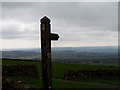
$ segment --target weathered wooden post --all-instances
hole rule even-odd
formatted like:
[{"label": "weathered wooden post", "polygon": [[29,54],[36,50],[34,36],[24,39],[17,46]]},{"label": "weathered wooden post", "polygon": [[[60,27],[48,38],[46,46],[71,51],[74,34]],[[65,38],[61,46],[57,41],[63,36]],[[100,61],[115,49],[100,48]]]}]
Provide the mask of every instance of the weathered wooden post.
[{"label": "weathered wooden post", "polygon": [[58,34],[51,34],[50,19],[49,18],[45,16],[45,18],[44,16],[41,20],[41,48],[42,62],[42,76],[43,90],[52,90],[52,74],[51,59],[51,40],[58,40],[59,37]]}]

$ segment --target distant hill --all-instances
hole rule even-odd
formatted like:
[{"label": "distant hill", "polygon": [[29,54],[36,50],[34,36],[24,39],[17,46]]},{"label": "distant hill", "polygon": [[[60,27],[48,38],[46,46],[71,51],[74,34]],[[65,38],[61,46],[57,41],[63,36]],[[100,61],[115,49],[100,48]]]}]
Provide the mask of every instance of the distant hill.
[{"label": "distant hill", "polygon": [[[110,46],[106,47],[101,46],[103,47],[62,47],[52,48],[52,61],[56,62],[67,63],[73,63],[90,64],[117,64],[118,62],[118,47],[112,46],[114,47]],[[9,58],[16,59],[37,60],[41,60],[41,53],[40,49],[36,49],[38,48],[34,49],[29,49],[13,50],[8,50],[2,51],[2,58]]]}]

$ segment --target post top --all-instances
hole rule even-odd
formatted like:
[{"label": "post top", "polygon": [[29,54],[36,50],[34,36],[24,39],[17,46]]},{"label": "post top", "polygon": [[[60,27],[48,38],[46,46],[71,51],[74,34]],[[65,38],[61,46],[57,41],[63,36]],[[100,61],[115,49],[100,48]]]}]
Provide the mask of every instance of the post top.
[{"label": "post top", "polygon": [[41,20],[40,19],[41,23],[50,23],[50,19],[46,16],[44,16]]}]

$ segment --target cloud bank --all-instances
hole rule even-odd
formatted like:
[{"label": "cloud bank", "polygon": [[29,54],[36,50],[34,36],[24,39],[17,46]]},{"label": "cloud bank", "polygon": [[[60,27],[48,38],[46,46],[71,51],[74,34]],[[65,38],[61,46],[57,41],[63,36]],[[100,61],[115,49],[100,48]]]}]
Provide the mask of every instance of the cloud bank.
[{"label": "cloud bank", "polygon": [[94,45],[92,46],[99,45],[117,45],[118,33],[118,3],[116,2],[67,2],[40,2],[3,2],[2,5],[2,12],[3,28],[2,30],[3,40],[8,40],[23,39],[28,41],[32,39],[31,43],[35,40],[37,41],[39,37],[39,20],[45,15],[46,15],[51,19],[52,31],[52,32],[56,32],[60,34],[60,39],[57,44],[56,41],[53,46],[64,46],[68,44],[70,45],[68,46],[85,46]]}]

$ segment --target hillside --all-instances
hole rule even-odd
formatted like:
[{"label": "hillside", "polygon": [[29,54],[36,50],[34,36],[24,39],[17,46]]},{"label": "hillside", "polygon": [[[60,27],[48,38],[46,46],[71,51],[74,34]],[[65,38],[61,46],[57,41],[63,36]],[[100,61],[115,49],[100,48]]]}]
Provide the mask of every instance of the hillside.
[{"label": "hillside", "polygon": [[[54,62],[69,63],[90,64],[118,64],[118,47],[65,47],[61,48],[52,48],[52,61]],[[21,50],[8,50],[2,51],[2,58],[21,59],[32,60],[41,60],[41,56],[40,49],[23,49]]]},{"label": "hillside", "polygon": [[[107,77],[89,77],[82,77],[76,80],[77,79],[70,80],[66,80],[64,77],[66,71],[71,70],[87,70],[89,71],[94,70],[105,71],[105,70],[109,71],[113,71],[113,72],[118,69],[118,67],[112,66],[113,67],[109,66],[95,65],[86,65],[70,64],[53,63],[52,64],[52,73],[53,83],[53,87],[55,90],[59,89],[63,89],[63,88],[67,89],[68,88],[73,89],[73,88],[77,89],[78,88],[82,88],[79,90],[83,90],[83,88],[115,88],[119,86],[120,80],[119,80],[120,78],[116,78],[116,76],[111,77],[113,78]],[[23,81],[31,85],[35,88],[40,88],[42,87],[42,83],[41,76],[42,78],[41,62],[39,61],[28,61],[20,60],[22,61],[10,60],[4,60],[2,65],[4,66],[3,69],[4,70],[3,77],[5,76],[4,73],[7,73],[7,77],[9,81],[12,80],[19,81]],[[30,75],[34,75],[34,71],[35,72],[37,71],[33,69],[33,68],[37,67],[38,73],[38,77],[32,76],[27,76],[30,74]],[[28,74],[26,76],[26,74],[25,69],[21,66],[25,66],[26,67],[23,67],[27,69],[27,67],[31,70],[33,71],[31,72],[29,72],[29,70],[26,71],[30,73]],[[32,68],[29,67],[32,65]],[[5,67],[9,67],[10,68],[5,68]],[[15,69],[20,68],[17,70]],[[25,73],[21,73],[24,72],[25,72]],[[21,75],[23,76],[20,76]]]}]

